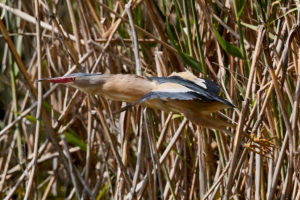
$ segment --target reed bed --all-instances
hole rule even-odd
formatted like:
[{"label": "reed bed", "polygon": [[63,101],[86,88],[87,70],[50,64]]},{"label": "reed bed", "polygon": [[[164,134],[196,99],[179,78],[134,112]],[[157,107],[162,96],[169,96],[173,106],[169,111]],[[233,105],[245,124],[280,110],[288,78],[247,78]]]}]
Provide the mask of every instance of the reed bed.
[{"label": "reed bed", "polygon": [[[11,1],[1,0],[0,5],[1,16],[0,25],[0,54],[1,62],[0,89],[0,199],[201,199],[300,199],[299,95],[300,91],[300,9],[299,1],[252,1],[156,0],[119,1],[115,0]],[[100,96],[90,96],[74,89],[52,84],[37,82],[40,78],[60,76],[76,72],[129,73],[144,76],[167,76],[173,72],[191,70],[195,75],[217,82],[222,90],[222,96],[235,104],[237,108],[224,110],[213,114],[236,124],[236,128],[228,129],[227,133],[194,125],[178,113],[166,113],[137,106],[119,114],[114,114],[126,103],[110,101]]]}]

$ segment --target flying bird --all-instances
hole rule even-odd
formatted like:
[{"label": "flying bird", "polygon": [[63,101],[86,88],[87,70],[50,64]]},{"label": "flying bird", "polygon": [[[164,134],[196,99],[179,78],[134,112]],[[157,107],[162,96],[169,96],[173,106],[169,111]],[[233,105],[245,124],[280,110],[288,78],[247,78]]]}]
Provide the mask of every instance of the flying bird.
[{"label": "flying bird", "polygon": [[173,73],[167,77],[152,77],[146,78],[130,74],[104,74],[98,73],[94,74],[80,73],[71,74],[60,77],[42,79],[39,81],[45,81],[54,83],[58,83],[70,86],[89,94],[100,95],[115,101],[119,101],[130,102],[129,106],[122,108],[122,111],[131,106],[139,104],[140,105],[169,112],[181,113],[194,123],[201,126],[209,128],[224,130],[228,127],[233,127],[234,125],[222,119],[212,117],[211,113],[216,112],[222,109],[235,107],[233,104],[219,96],[220,89],[218,85],[214,82],[194,76],[191,72],[180,72],[178,73]]}]

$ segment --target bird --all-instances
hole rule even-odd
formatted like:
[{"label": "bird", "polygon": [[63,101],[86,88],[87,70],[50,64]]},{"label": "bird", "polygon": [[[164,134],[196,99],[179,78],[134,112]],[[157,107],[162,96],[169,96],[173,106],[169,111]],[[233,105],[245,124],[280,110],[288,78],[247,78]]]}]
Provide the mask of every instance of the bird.
[{"label": "bird", "polygon": [[232,123],[219,118],[214,118],[210,114],[226,108],[235,108],[233,104],[219,96],[220,90],[219,86],[214,82],[207,79],[199,78],[190,72],[187,71],[183,72],[174,72],[170,75],[166,77],[144,77],[133,74],[109,74],[95,73],[91,74],[87,73],[74,73],[59,77],[41,79],[38,81],[43,81],[62,84],[78,89],[88,94],[99,95],[115,101],[129,102],[129,105],[122,108],[121,112],[135,105],[139,105],[168,112],[181,113],[194,124],[199,125],[206,128],[210,128],[220,130],[224,130],[228,127],[235,127]]}]

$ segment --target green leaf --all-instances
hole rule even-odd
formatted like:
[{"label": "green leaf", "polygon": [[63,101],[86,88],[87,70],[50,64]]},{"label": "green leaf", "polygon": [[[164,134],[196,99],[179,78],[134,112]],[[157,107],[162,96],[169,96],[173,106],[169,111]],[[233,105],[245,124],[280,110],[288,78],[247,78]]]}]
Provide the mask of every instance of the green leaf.
[{"label": "green leaf", "polygon": [[100,190],[98,195],[96,199],[99,200],[102,198],[109,187],[109,182],[107,182],[101,190]]},{"label": "green leaf", "polygon": [[200,72],[202,73],[201,63],[199,62],[194,58],[187,54],[182,51],[181,50],[177,41],[177,39],[174,35],[171,27],[169,23],[168,19],[167,17],[166,23],[167,31],[169,38],[171,42],[178,52],[182,59],[185,64],[189,66],[195,70]]},{"label": "green leaf", "polygon": [[84,141],[81,140],[76,133],[73,132],[75,131],[70,131],[73,133],[68,132],[64,132],[65,138],[66,136],[66,141],[71,144],[75,146],[81,147],[79,148],[84,151],[88,150],[87,149],[87,146]]},{"label": "green leaf", "polygon": [[[26,115],[25,118],[30,122],[34,124],[36,124],[37,120],[38,119],[34,116],[30,115]],[[43,126],[43,121],[41,121],[41,125]],[[16,113],[19,114],[21,113]]]},{"label": "green leaf", "polygon": [[178,44],[172,30],[171,26],[170,26],[168,18],[166,18],[166,26],[168,35],[171,42],[175,47],[177,50]]},{"label": "green leaf", "polygon": [[[243,22],[241,22],[241,26],[242,25],[252,30],[257,31],[258,30],[258,26],[257,26]],[[270,38],[273,40],[275,39],[275,35],[270,32],[268,33]]]},{"label": "green leaf", "polygon": [[36,123],[37,121],[36,117],[35,117],[31,115],[26,115],[25,118],[32,123]]},{"label": "green leaf", "polygon": [[52,111],[52,107],[45,101],[43,101],[42,104],[45,109],[47,112],[51,112]]},{"label": "green leaf", "polygon": [[0,130],[2,130],[4,126],[4,125],[3,121],[0,121]]},{"label": "green leaf", "polygon": [[167,169],[165,165],[163,165],[164,170],[166,178],[167,178],[167,182],[169,183],[169,188],[173,197],[173,199],[176,199],[175,191],[172,183]]},{"label": "green leaf", "polygon": [[172,119],[180,118],[184,117],[180,114],[173,114],[172,117]]},{"label": "green leaf", "polygon": [[237,16],[239,19],[242,14],[244,10],[247,0],[241,0],[240,3],[241,7],[237,14]]},{"label": "green leaf", "polygon": [[243,98],[244,100],[246,93],[246,92],[244,88],[242,86],[234,76],[232,76],[235,83],[235,84],[239,90],[240,92],[240,94]]},{"label": "green leaf", "polygon": [[176,50],[180,53],[179,54],[181,57],[184,63],[192,68],[197,71],[202,72],[202,70],[200,62],[199,62],[194,58],[187,54],[183,52],[179,49]]},{"label": "green leaf", "polygon": [[222,47],[225,52],[239,58],[243,59],[243,56],[239,48],[234,45],[230,43],[224,39],[223,38],[217,30],[215,26],[213,26],[213,30],[221,47]]}]

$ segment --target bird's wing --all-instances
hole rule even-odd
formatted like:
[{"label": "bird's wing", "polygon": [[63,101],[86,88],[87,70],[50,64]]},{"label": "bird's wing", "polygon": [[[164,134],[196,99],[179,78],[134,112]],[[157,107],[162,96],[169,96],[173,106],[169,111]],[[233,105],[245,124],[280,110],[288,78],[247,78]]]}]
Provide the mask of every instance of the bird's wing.
[{"label": "bird's wing", "polygon": [[185,87],[196,93],[198,93],[202,98],[199,100],[206,101],[217,101],[225,104],[231,107],[235,107],[234,105],[218,96],[219,90],[220,92],[218,85],[215,83],[211,81],[203,79],[198,78],[194,79],[194,81],[182,78],[183,77],[177,76],[180,73],[177,73],[177,74],[173,76],[167,77],[152,77],[148,79],[154,81],[156,81],[159,85],[163,84],[172,83],[180,85]]},{"label": "bird's wing", "polygon": [[219,86],[214,82],[206,79],[198,78],[193,79],[195,80],[186,79],[182,77],[178,76],[172,76],[168,77],[153,77],[147,78],[152,81],[156,81],[159,84],[170,82],[179,84],[190,88],[196,91],[200,91],[201,92],[204,90],[212,94],[217,95],[219,94],[220,90]]},{"label": "bird's wing", "polygon": [[166,83],[161,83],[156,89],[148,93],[143,96],[137,101],[122,108],[117,113],[124,111],[131,107],[135,105],[140,104],[148,100],[155,99],[159,99],[167,101],[168,100],[186,100],[184,101],[192,100],[196,100],[207,101],[207,98],[201,94],[179,84],[170,82],[164,82]]},{"label": "bird's wing", "polygon": [[205,101],[202,96],[197,93],[191,91],[189,92],[176,92],[178,93],[170,92],[164,92],[154,91],[148,93],[142,97],[137,101],[133,103],[123,107],[114,114],[116,114],[124,111],[138,104],[140,104],[148,100],[154,99],[169,100],[187,100],[185,101],[192,100],[201,100]]},{"label": "bird's wing", "polygon": [[204,102],[208,102],[213,100],[204,92],[206,91],[202,92],[196,91],[191,88],[184,85],[173,82],[166,82],[158,85],[157,88],[146,94],[137,101],[136,104],[139,104],[151,99],[172,100],[199,100]]},{"label": "bird's wing", "polygon": [[170,100],[201,100],[205,101],[205,99],[199,94],[195,92],[189,91],[191,92],[176,92],[178,93],[170,92],[166,92],[154,91],[148,93],[139,99],[135,104],[139,104],[151,99],[155,99]]},{"label": "bird's wing", "polygon": [[199,78],[197,77],[193,74],[190,72],[187,71],[183,72],[174,72],[168,77],[181,77],[183,79],[191,81],[196,84],[200,87],[207,90],[208,91],[217,95],[221,92],[220,91],[219,85],[214,82],[207,79]]},{"label": "bird's wing", "polygon": [[219,88],[217,84],[211,81],[204,79],[198,78],[190,73],[182,72],[184,73],[176,73],[168,77],[152,77],[148,78],[148,80],[157,82],[157,88],[148,93],[143,96],[137,101],[134,103],[124,107],[118,112],[124,111],[131,107],[135,105],[140,104],[148,100],[154,99],[169,100],[182,100],[186,101],[197,100],[204,102],[219,102],[231,107],[236,107],[226,100],[218,96]]}]

